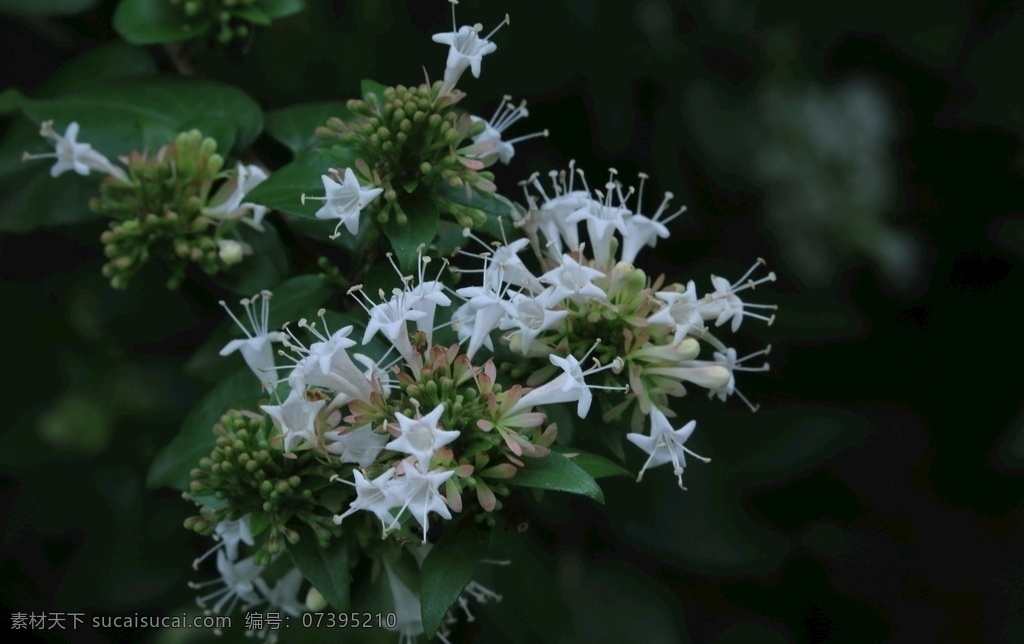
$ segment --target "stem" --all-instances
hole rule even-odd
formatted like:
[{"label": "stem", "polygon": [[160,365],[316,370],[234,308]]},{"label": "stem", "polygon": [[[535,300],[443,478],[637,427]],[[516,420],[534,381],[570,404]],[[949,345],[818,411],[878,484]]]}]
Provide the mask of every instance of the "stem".
[{"label": "stem", "polygon": [[188,53],[181,43],[174,42],[164,43],[163,47],[179,75],[186,77],[197,78],[201,76],[195,66]]}]

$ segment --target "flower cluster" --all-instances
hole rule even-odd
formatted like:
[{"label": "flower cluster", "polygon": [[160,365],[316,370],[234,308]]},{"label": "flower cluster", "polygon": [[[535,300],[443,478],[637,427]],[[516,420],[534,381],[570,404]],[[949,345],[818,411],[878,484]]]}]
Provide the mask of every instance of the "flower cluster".
[{"label": "flower cluster", "polygon": [[[450,211],[450,201],[437,189],[437,185],[494,193],[493,174],[483,168],[494,161],[485,155],[493,148],[493,142],[473,139],[484,134],[486,126],[453,108],[463,95],[444,93],[440,82],[411,88],[403,86],[382,88],[379,93],[367,92],[361,100],[350,100],[347,107],[354,117],[348,121],[334,117],[316,132],[327,141],[336,140],[355,152],[358,160],[355,166],[362,183],[371,183],[384,199],[369,210],[382,225],[393,218],[400,227],[408,223],[407,214],[401,207],[399,196],[424,191],[445,211]],[[486,216],[481,210],[453,211],[461,225],[479,226]],[[357,180],[351,167],[337,173],[346,177],[346,186]],[[324,181],[329,203],[333,187],[325,176]],[[350,224],[350,232],[354,232],[355,224]]]},{"label": "flower cluster", "polygon": [[[776,278],[773,272],[754,280],[751,276],[764,263],[760,260],[736,282],[712,275],[710,291],[699,297],[694,281],[664,285],[664,277],[651,282],[642,270],[632,265],[641,249],[669,236],[666,224],[683,212],[684,208],[666,216],[672,195],[668,192],[652,215],[643,215],[642,198],[646,175],[641,175],[635,203],[632,189],[624,190],[612,169],[603,191],[591,191],[582,172],[570,165],[569,172],[552,172],[547,187],[535,176],[523,183],[527,208],[515,217],[526,238],[491,246],[482,254],[481,285],[457,290],[466,302],[454,313],[453,322],[471,357],[481,346],[492,347],[492,333],[501,329],[512,351],[527,360],[510,366],[513,376],[532,374],[528,383],[541,382],[562,367],[576,355],[594,355],[602,366],[584,373],[578,363],[573,366],[577,375],[602,373],[602,385],[591,385],[578,399],[581,418],[590,407],[590,389],[624,389],[627,393],[620,403],[605,396],[604,421],[618,419],[629,407],[633,408],[630,440],[653,456],[643,468],[670,461],[682,463],[682,443],[661,440],[667,416],[674,416],[668,398],[686,395],[685,383],[707,388],[709,395],[723,400],[734,393],[754,408],[735,387],[735,372],[767,370],[768,366],[750,367],[743,363],[768,352],[768,348],[741,358],[711,332],[709,325],[737,330],[745,317],[771,322],[774,317],[760,312],[775,306],[743,301],[744,292]],[[652,434],[637,442],[645,417],[650,417]],[[711,346],[713,360],[698,360],[702,342]],[[528,247],[533,248],[536,270],[519,256]],[[654,450],[669,450],[671,458],[653,457]],[[581,240],[580,224],[584,224],[587,242]],[[564,392],[574,388],[567,380]]]},{"label": "flower cluster", "polygon": [[[363,97],[316,131],[337,167],[320,176],[324,195],[295,195],[295,201],[323,201],[313,216],[334,223],[330,238],[359,235],[366,222],[384,231],[394,248],[382,270],[376,235],[367,235],[365,283],[347,288],[346,313],[320,309],[315,317],[271,329],[269,290],[242,301],[243,316],[221,303],[246,336],[226,343],[220,355],[239,353],[260,383],[247,410],[227,412],[215,427],[216,444],[193,471],[189,497],[202,507],[187,526],[222,540],[206,556],[216,553],[223,588],[201,599],[219,611],[236,603],[291,602],[301,583],[291,570],[274,570],[281,592],[264,590],[260,580],[288,551],[343,552],[332,578],[370,578],[390,589],[401,637],[410,641],[425,631],[417,591],[404,577],[415,576],[438,536],[497,526],[514,507],[516,486],[587,493],[587,481],[601,495],[577,447],[605,445],[623,461],[621,444],[632,443],[645,455],[637,481],[652,467],[670,464],[681,489],[687,456],[710,462],[687,447],[697,421],[674,425],[676,400],[696,385],[722,401],[734,395],[755,408],[736,386],[736,372],[768,370],[768,364],[750,364],[770,349],[741,356],[721,339],[723,326],[735,333],[747,318],[772,324],[774,305],[749,302],[749,292],[776,279],[760,259],[736,281],[712,275],[706,291],[693,280],[652,279],[638,265],[643,250],[670,236],[669,226],[686,208],[673,209],[669,192],[652,208],[643,201],[648,176],[641,174],[636,188],[623,185],[615,169],[594,189],[576,165],[523,180],[521,205],[498,197],[491,166],[512,161],[518,144],[548,131],[504,139],[506,131],[529,113],[505,96],[489,120],[454,109],[465,96],[457,87],[466,69],[479,76],[482,57],[497,50],[491,38],[507,19],[484,38],[480,26],[455,26],[433,39],[449,47],[443,80],[414,87],[365,84]],[[214,222],[218,233],[241,220],[258,230],[266,211],[249,192],[268,177],[259,168],[240,164],[224,177],[212,146],[184,135],[152,160],[137,155],[124,176],[106,180],[102,203],[108,214],[123,219],[142,208],[182,217],[166,204],[186,204],[197,233]],[[61,169],[110,171],[107,161],[73,139],[57,151]],[[428,247],[440,234],[439,214],[462,247],[480,245],[477,253],[463,248],[435,274]],[[557,444],[566,405],[581,419],[599,415],[602,421],[574,427],[572,448]],[[469,620],[468,596],[484,601],[498,596],[472,582],[457,603]],[[171,154],[178,184],[159,174]],[[329,283],[351,283],[322,262]],[[138,188],[152,183],[149,172],[167,192],[154,194]],[[215,176],[226,178],[215,197],[208,197]],[[454,617],[451,612],[439,627],[443,638]]]},{"label": "flower cluster", "polygon": [[[115,165],[90,145],[78,141],[79,124],[70,122],[63,136],[56,133],[50,121],[42,125],[41,135],[54,141],[55,153],[25,154],[23,159],[57,158],[50,175],[56,177],[70,170],[84,176],[93,171],[108,175],[100,185],[100,195],[89,203],[93,211],[114,220],[100,237],[108,260],[102,270],[114,288],[123,289],[150,260],[160,261],[170,272],[168,288],[178,288],[188,265],[195,264],[208,274],[216,274],[242,261],[252,250],[233,229],[241,221],[260,232],[267,207],[245,201],[245,196],[268,176],[259,166],[239,164],[232,170],[223,171],[224,159],[217,153],[217,142],[195,130],[180,134],[152,155],[136,151],[120,159],[126,168]],[[223,180],[215,193],[212,188],[218,180]]]}]

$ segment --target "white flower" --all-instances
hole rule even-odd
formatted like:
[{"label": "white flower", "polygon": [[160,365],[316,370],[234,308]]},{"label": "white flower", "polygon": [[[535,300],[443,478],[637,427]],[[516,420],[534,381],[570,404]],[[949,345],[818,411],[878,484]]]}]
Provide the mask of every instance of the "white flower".
[{"label": "white flower", "polygon": [[383,301],[377,304],[363,292],[360,284],[349,289],[350,294],[359,293],[363,295],[365,302],[354,296],[370,317],[361,343],[365,345],[378,331],[384,335],[407,361],[412,361],[414,352],[409,336],[407,323],[425,319],[428,315],[425,311],[414,309],[411,305],[415,303],[408,290],[394,288],[390,299],[384,301],[384,293],[382,289],[378,294]]},{"label": "white flower", "polygon": [[493,342],[489,334],[493,329],[481,324],[478,331],[477,321],[478,317],[476,311],[468,301],[458,307],[452,316],[452,328],[456,330],[460,344],[469,340],[472,351],[467,351],[470,358],[481,345],[491,351],[494,351]]},{"label": "white flower", "polygon": [[433,35],[432,40],[438,43],[448,45],[449,49],[443,83],[439,96],[445,95],[451,92],[466,69],[470,68],[474,77],[478,78],[481,70],[482,57],[495,51],[498,46],[489,40],[501,27],[509,23],[509,15],[484,38],[480,38],[478,34],[482,29],[480,25],[456,27],[454,6],[458,0],[451,0],[453,28],[452,32],[444,32]]},{"label": "white flower", "polygon": [[[324,323],[324,334],[312,324],[303,319],[297,324],[314,334],[318,341],[306,347],[292,334],[285,342],[287,347],[303,357],[297,361],[288,380],[294,389],[303,389],[307,386],[318,387],[341,393],[332,403],[331,408],[356,400],[368,401],[372,393],[371,376],[367,376],[353,361],[346,351],[356,343],[347,337],[352,333],[353,326],[346,326],[331,334]],[[322,308],[319,314],[322,320],[325,312]]]},{"label": "white flower", "polygon": [[406,466],[402,477],[394,480],[395,486],[395,493],[404,501],[401,508],[396,514],[396,518],[392,525],[393,527],[403,512],[408,509],[412,516],[422,526],[423,541],[427,541],[428,513],[433,511],[445,519],[452,519],[451,514],[442,495],[438,491],[438,487],[454,475],[454,470],[437,470],[423,473],[416,468]]},{"label": "white flower", "polygon": [[552,363],[563,369],[563,373],[543,385],[527,392],[506,412],[506,418],[534,406],[567,402],[578,402],[577,411],[580,418],[586,417],[592,403],[591,389],[601,389],[622,390],[624,388],[587,385],[584,378],[611,368],[621,368],[622,362],[620,358],[604,366],[596,366],[586,371],[582,370],[581,363],[587,359],[597,345],[597,342],[580,361],[570,355],[562,357],[553,354],[548,357]]},{"label": "white flower", "polygon": [[239,543],[244,543],[250,546],[255,545],[249,522],[250,515],[247,514],[238,520],[229,520],[225,519],[219,522],[215,528],[214,538],[218,540],[218,544],[193,561],[193,569],[198,569],[198,565],[211,554],[222,549],[227,553],[228,558],[232,561],[237,560]]},{"label": "white flower", "polygon": [[[598,266],[606,267],[612,264],[612,253],[611,244],[615,231],[625,234],[625,220],[634,214],[624,206],[625,198],[620,189],[612,180],[617,171],[609,169],[609,181],[605,184],[606,194],[596,191],[597,199],[589,198],[583,201],[581,208],[566,217],[566,223],[586,222],[587,229],[595,261]],[[618,199],[618,205],[612,204],[613,190]],[[579,170],[582,180],[584,175]]]},{"label": "white flower", "polygon": [[279,579],[272,589],[261,577],[256,579],[255,584],[271,608],[275,609],[296,618],[306,611],[305,604],[297,599],[297,595],[305,577],[297,568],[293,569]]},{"label": "white flower", "polygon": [[765,263],[763,259],[759,259],[736,283],[731,283],[724,278],[716,276],[710,278],[715,289],[713,293],[706,295],[701,306],[701,314],[705,320],[714,319],[716,326],[720,326],[732,318],[731,328],[733,332],[738,330],[744,317],[752,317],[766,321],[770,325],[774,320],[774,316],[767,316],[751,312],[749,309],[756,308],[776,310],[777,306],[771,305],[745,303],[736,294],[747,289],[752,289],[763,283],[775,281],[776,277],[774,272],[770,272],[766,276],[755,281],[748,278],[757,268]]},{"label": "white flower", "polygon": [[[568,172],[551,170],[548,174],[551,180],[554,197],[549,197],[535,172],[524,184],[524,191],[527,202],[536,213],[538,227],[545,236],[546,244],[550,246],[553,257],[559,257],[563,250],[562,242],[564,239],[568,252],[575,252],[579,250],[578,224],[567,222],[567,217],[582,208],[590,196],[588,191],[575,189],[575,162],[570,160]],[[544,201],[538,205],[535,197],[526,190],[526,184],[532,184]]]},{"label": "white flower", "polygon": [[[452,301],[444,292],[444,285],[439,279],[431,280],[425,280],[425,269],[431,258],[423,255],[421,251],[418,261],[418,284],[413,288],[409,289],[406,296],[408,305],[411,309],[422,312],[424,316],[416,321],[417,330],[425,334],[428,347],[432,344],[432,336],[434,329],[434,320],[437,306],[447,307],[451,305]],[[396,270],[401,275],[396,266]]]},{"label": "white flower", "polygon": [[311,402],[307,400],[303,392],[298,389],[293,389],[282,405],[273,406],[263,405],[260,408],[271,417],[275,424],[282,432],[284,436],[284,448],[286,452],[290,452],[296,444],[303,440],[316,445],[316,435],[315,422],[317,415],[327,401],[321,400]]},{"label": "white flower", "polygon": [[356,463],[365,468],[373,463],[387,442],[387,436],[374,431],[370,423],[359,428],[343,433],[338,430],[325,433],[324,436],[329,442],[326,447],[327,451],[339,455],[342,463]]},{"label": "white flower", "polygon": [[382,535],[395,520],[390,510],[402,503],[396,493],[396,487],[390,483],[395,475],[395,468],[390,468],[370,482],[359,469],[353,471],[355,481],[352,485],[356,488],[357,496],[345,513],[333,517],[335,524],[341,524],[344,518],[360,510],[365,510],[374,513],[382,523]]},{"label": "white flower", "polygon": [[697,422],[692,420],[677,430],[673,429],[664,413],[656,407],[652,407],[650,415],[651,421],[651,432],[650,436],[637,433],[630,433],[625,437],[650,455],[640,471],[636,481],[640,481],[646,469],[667,463],[672,461],[674,468],[673,473],[677,475],[679,487],[685,490],[682,481],[682,476],[685,466],[685,454],[689,454],[707,463],[711,460],[700,456],[684,446],[695,428]]},{"label": "white flower", "polygon": [[[285,336],[277,331],[269,332],[269,301],[272,294],[268,291],[263,291],[249,299],[242,299],[241,303],[245,310],[252,332],[237,318],[223,300],[219,303],[248,337],[230,341],[220,352],[220,356],[225,356],[239,349],[247,364],[260,381],[268,393],[273,393],[276,379],[273,373],[275,368],[271,343],[283,340]],[[258,299],[262,299],[262,309],[258,319],[254,312],[254,305]]]},{"label": "white flower", "polygon": [[260,166],[238,163],[233,177],[224,183],[210,201],[215,205],[204,208],[202,213],[208,216],[220,219],[228,220],[241,218],[248,212],[252,212],[252,218],[241,219],[256,230],[263,231],[262,220],[268,210],[267,207],[249,202],[243,203],[244,197],[269,176]]},{"label": "white flower", "polygon": [[421,601],[419,596],[405,585],[401,579],[394,571],[386,556],[382,561],[394,603],[394,615],[396,619],[395,627],[388,627],[389,631],[398,631],[400,644],[414,644],[418,641],[418,637],[424,633],[421,611]]},{"label": "white flower", "polygon": [[568,310],[553,310],[556,304],[554,287],[550,287],[539,294],[535,296],[519,293],[513,295],[510,302],[506,303],[506,310],[507,316],[501,321],[501,330],[516,329],[519,335],[519,350],[523,355],[527,355],[534,341],[539,334],[551,328],[567,316]]},{"label": "white flower", "polygon": [[460,435],[460,431],[446,431],[439,427],[440,417],[444,411],[444,404],[440,404],[428,414],[417,419],[411,419],[399,412],[395,413],[399,426],[400,436],[386,444],[386,448],[412,455],[416,458],[418,468],[423,472],[428,471],[432,457],[437,449],[452,442]]},{"label": "white flower", "polygon": [[504,290],[499,290],[485,283],[484,286],[459,288],[456,292],[459,296],[467,299],[468,310],[473,313],[472,324],[466,325],[463,321],[467,318],[465,306],[458,309],[453,317],[453,321],[459,319],[459,331],[460,342],[464,337],[464,331],[463,326],[469,326],[469,344],[467,348],[467,356],[472,358],[481,345],[491,348],[490,333],[497,328],[505,313]]},{"label": "white flower", "polygon": [[735,386],[735,371],[757,372],[769,370],[769,365],[766,361],[761,367],[752,367],[742,366],[742,364],[752,358],[770,353],[771,347],[770,345],[764,349],[747,355],[742,358],[737,359],[736,349],[729,347],[724,352],[713,352],[714,363],[728,370],[729,376],[728,380],[719,387],[709,388],[709,397],[715,397],[723,401],[735,392],[752,411],[757,411],[758,407],[750,402]]},{"label": "white flower", "polygon": [[205,609],[212,602],[216,602],[209,611],[213,613],[225,615],[231,613],[240,599],[249,605],[259,603],[259,597],[255,591],[255,583],[263,571],[265,567],[255,564],[252,557],[236,562],[231,561],[223,550],[219,550],[217,557],[217,566],[221,578],[200,583],[189,582],[189,587],[197,589],[216,584],[223,584],[223,588],[197,598],[197,604]]},{"label": "white flower", "polygon": [[578,303],[583,303],[592,298],[607,299],[607,293],[592,282],[596,279],[602,278],[606,275],[601,271],[579,263],[568,254],[563,254],[561,265],[549,271],[540,277],[540,281],[555,286],[554,298],[557,302],[566,297]]},{"label": "white flower", "polygon": [[475,158],[488,159],[496,155],[503,164],[509,164],[514,154],[514,144],[536,137],[547,137],[549,133],[547,130],[517,137],[513,139],[503,140],[502,136],[505,130],[519,120],[528,116],[525,100],[517,107],[512,105],[510,96],[505,95],[489,122],[477,116],[471,116],[471,120],[475,123],[482,122],[485,126],[484,131],[473,137],[473,143],[478,144],[491,144],[490,150],[473,156]]},{"label": "white flower", "polygon": [[56,158],[58,162],[50,169],[51,176],[56,177],[70,169],[78,174],[85,176],[89,174],[90,169],[108,174],[123,182],[129,182],[127,174],[120,168],[111,164],[105,156],[92,148],[90,144],[77,142],[79,127],[78,122],[70,122],[63,136],[56,133],[53,128],[53,121],[47,121],[41,124],[40,135],[52,139],[55,143],[55,153],[34,154],[24,153],[22,161],[33,159],[44,158]]},{"label": "white flower", "polygon": [[620,251],[620,261],[634,263],[636,257],[643,246],[654,246],[658,238],[669,238],[669,232],[666,225],[687,210],[684,206],[665,219],[660,219],[674,195],[670,192],[666,192],[662,202],[654,214],[650,218],[641,213],[643,190],[647,175],[641,172],[640,177],[640,185],[635,213],[625,219],[622,232],[623,242]]},{"label": "white flower", "polygon": [[691,279],[683,292],[663,291],[655,293],[655,297],[666,305],[646,318],[653,324],[660,324],[674,327],[675,334],[672,344],[677,344],[688,334],[698,334],[705,329],[704,320],[701,314],[700,305],[694,283]]},{"label": "white flower", "polygon": [[322,200],[326,202],[314,215],[320,219],[339,219],[331,238],[339,237],[338,229],[343,223],[351,234],[356,235],[358,230],[360,212],[379,195],[384,191],[380,187],[361,187],[353,170],[345,167],[343,178],[338,170],[330,170],[335,178],[325,175],[321,176],[325,191],[325,197],[311,197],[303,194],[302,199]]}]

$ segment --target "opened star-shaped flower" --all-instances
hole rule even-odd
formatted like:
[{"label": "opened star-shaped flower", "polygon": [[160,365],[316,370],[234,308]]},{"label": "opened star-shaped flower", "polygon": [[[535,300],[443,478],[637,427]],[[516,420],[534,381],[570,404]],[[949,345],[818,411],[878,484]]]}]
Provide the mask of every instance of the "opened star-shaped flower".
[{"label": "opened star-shaped flower", "polygon": [[395,413],[401,435],[387,444],[385,448],[413,455],[416,459],[418,468],[423,472],[427,471],[436,449],[452,442],[460,435],[460,431],[446,431],[439,427],[439,421],[445,407],[440,404],[426,416],[416,419],[409,418],[400,413]]},{"label": "opened star-shaped flower", "polygon": [[248,212],[252,212],[252,219],[241,219],[256,230],[263,231],[262,220],[268,210],[266,206],[259,205],[249,202],[243,203],[244,197],[269,176],[260,166],[238,163],[233,177],[222,185],[216,194],[209,201],[214,204],[203,209],[203,214],[212,217],[225,220],[240,219]]},{"label": "opened star-shaped flower", "polygon": [[326,204],[316,212],[315,216],[320,219],[339,219],[331,238],[339,236],[338,229],[343,223],[349,232],[354,235],[358,233],[359,218],[360,212],[378,196],[383,192],[382,188],[361,186],[355,174],[351,168],[345,168],[342,179],[340,172],[332,171],[335,177],[342,180],[338,181],[328,175],[321,176],[325,191],[325,197],[310,197],[303,194],[303,199],[323,200]]},{"label": "opened star-shaped flower", "polygon": [[320,409],[327,403],[323,399],[311,403],[299,389],[293,389],[282,405],[274,406],[263,405],[259,407],[272,418],[275,424],[282,432],[284,436],[284,447],[286,452],[290,452],[295,445],[303,440],[315,444],[316,440],[315,420]]},{"label": "opened star-shaped flower", "polygon": [[[236,351],[240,351],[246,363],[264,386],[268,393],[273,392],[276,378],[274,374],[274,361],[271,343],[285,339],[282,333],[269,331],[269,301],[272,293],[264,291],[254,297],[240,300],[253,331],[251,331],[237,318],[224,301],[219,302],[233,320],[246,333],[247,338],[233,340],[227,343],[220,352],[220,356],[226,356]],[[258,318],[255,312],[255,302],[262,298],[262,307]]]},{"label": "opened star-shaped flower", "polygon": [[375,514],[382,523],[382,533],[395,521],[390,509],[402,505],[392,480],[395,475],[395,468],[390,468],[370,482],[359,469],[353,471],[354,481],[357,497],[350,505],[348,510],[340,515],[336,515],[332,518],[336,524],[341,524],[346,517],[360,510],[366,510]]},{"label": "opened star-shaped flower", "polygon": [[56,158],[57,162],[51,169],[51,176],[56,177],[69,170],[84,176],[89,174],[90,169],[108,174],[123,182],[128,182],[128,176],[122,169],[112,164],[104,155],[93,149],[90,144],[77,142],[79,127],[78,122],[71,122],[66,129],[63,136],[57,134],[53,127],[53,121],[46,121],[41,124],[40,135],[53,140],[56,144],[54,153],[33,154],[25,153],[22,158],[23,161],[41,158]]},{"label": "opened star-shaped flower", "polygon": [[454,11],[454,5],[458,3],[453,1],[452,13],[453,31],[439,33],[432,36],[433,41],[442,44],[448,45],[449,49],[443,83],[439,95],[443,96],[451,92],[466,69],[470,68],[474,78],[480,78],[482,56],[495,52],[497,48],[496,44],[489,40],[500,28],[509,22],[508,16],[486,36],[482,38],[477,34],[482,29],[481,25],[456,27]]},{"label": "opened star-shaped flower", "polygon": [[650,455],[640,471],[637,479],[638,483],[648,467],[655,467],[669,462],[673,464],[680,488],[685,490],[682,481],[682,475],[685,468],[685,453],[708,463],[710,459],[701,456],[686,448],[685,444],[695,428],[697,422],[692,420],[679,429],[673,429],[664,413],[656,407],[652,407],[650,416],[651,420],[651,436],[638,433],[628,433],[626,438]]},{"label": "opened star-shaped flower", "polygon": [[404,476],[396,480],[396,484],[400,486],[396,491],[399,496],[404,499],[404,504],[395,517],[400,517],[403,511],[407,509],[423,529],[423,541],[427,541],[428,513],[433,511],[445,519],[452,518],[443,496],[438,491],[438,487],[455,474],[454,470],[437,470],[429,472],[421,472],[417,469],[406,467]]},{"label": "opened star-shaped flower", "polygon": [[326,448],[328,452],[339,455],[342,463],[356,463],[364,468],[371,465],[385,446],[387,436],[374,432],[371,424],[366,424],[359,428],[345,433],[339,431],[327,432],[324,436],[329,441]]},{"label": "opened star-shaped flower", "polygon": [[592,298],[606,298],[607,294],[592,281],[604,277],[604,273],[599,270],[581,264],[566,253],[562,255],[562,265],[549,271],[540,277],[540,281],[555,287],[554,298],[556,302],[567,296],[576,303],[582,303]]},{"label": "opened star-shaped flower", "polygon": [[673,344],[677,344],[688,334],[692,333],[697,334],[705,329],[704,319],[701,313],[701,302],[697,296],[694,283],[691,279],[683,292],[663,291],[655,293],[655,297],[666,305],[646,318],[653,324],[660,324],[674,327]]}]

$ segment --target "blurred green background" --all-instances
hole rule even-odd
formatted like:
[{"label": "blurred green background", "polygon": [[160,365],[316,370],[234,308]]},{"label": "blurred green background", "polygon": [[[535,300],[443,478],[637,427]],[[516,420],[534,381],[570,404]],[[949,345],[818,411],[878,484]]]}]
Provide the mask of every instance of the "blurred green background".
[{"label": "blurred green background", "polygon": [[[773,327],[748,320],[734,342],[741,354],[772,345],[770,374],[740,374],[739,386],[762,410],[688,397],[677,409],[699,423],[690,446],[714,462],[689,467],[685,494],[662,467],[643,480],[603,479],[608,505],[553,495],[530,516],[530,528],[488,582],[506,601],[476,609],[478,621],[457,634],[468,641],[661,642],[1024,641],[1024,505],[1024,415],[1014,373],[1020,344],[1012,301],[1022,293],[1024,87],[1014,66],[1024,52],[1024,16],[1018,3],[938,0],[809,2],[524,0],[506,4],[463,0],[459,22],[492,25],[512,14],[478,80],[465,76],[466,106],[488,116],[503,93],[529,100],[531,115],[514,133],[550,128],[551,138],[520,145],[510,167],[499,169],[499,189],[515,198],[518,180],[574,160],[595,177],[613,165],[627,182],[639,171],[650,173],[649,196],[672,190],[690,211],[672,224],[673,237],[641,260],[645,268],[706,286],[708,272],[736,277],[761,256],[780,279],[752,299],[781,305]],[[112,292],[100,275],[102,221],[25,232],[11,212],[0,209],[0,287],[8,377],[4,390],[14,415],[2,427],[0,490],[6,518],[2,534],[3,620],[12,611],[171,614],[193,609],[191,559],[209,546],[180,527],[192,507],[172,491],[144,487],[148,465],[208,385],[182,367],[224,317],[215,302],[226,295],[196,281],[169,295],[157,270],[142,274],[127,292]],[[450,28],[448,4],[440,0],[319,2],[230,49],[195,46],[196,67],[204,76],[239,86],[268,110],[297,103],[353,98],[362,78],[409,84],[442,74],[445,52],[429,35]],[[69,15],[0,18],[0,91],[13,87],[30,96],[69,59],[118,38],[109,25],[115,2],[63,2]],[[74,641],[178,641],[196,633],[87,631]],[[286,151],[263,139],[264,162],[284,163]],[[150,49],[161,71],[174,70],[164,50]],[[6,128],[17,120],[0,99]],[[62,633],[34,633],[59,642]]]}]

